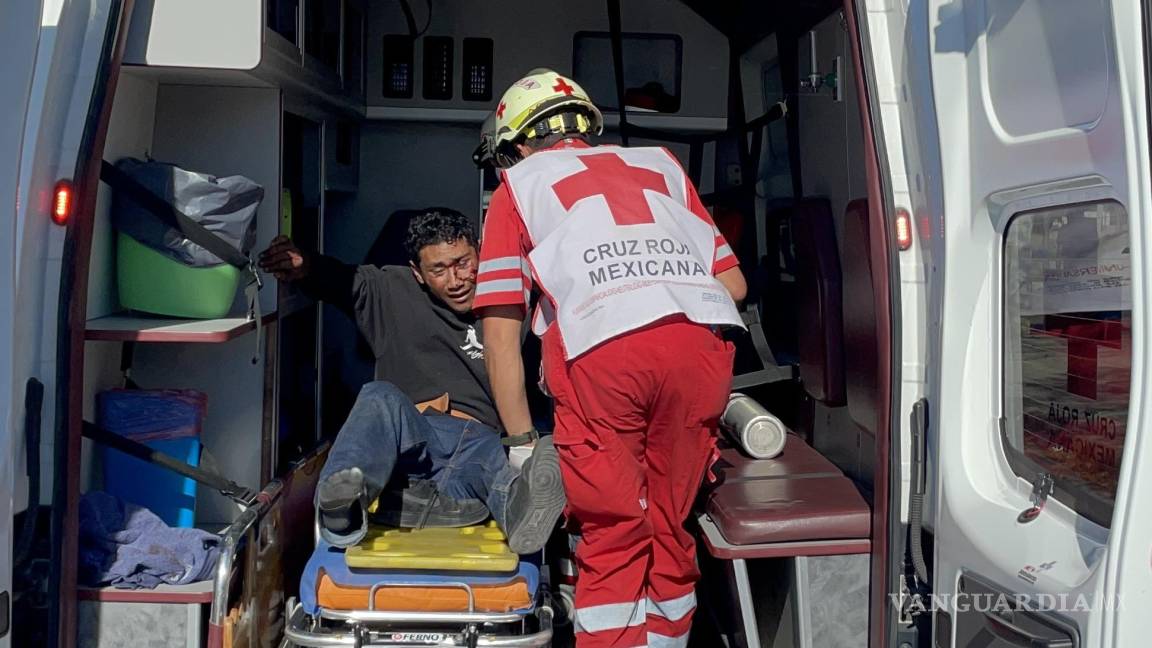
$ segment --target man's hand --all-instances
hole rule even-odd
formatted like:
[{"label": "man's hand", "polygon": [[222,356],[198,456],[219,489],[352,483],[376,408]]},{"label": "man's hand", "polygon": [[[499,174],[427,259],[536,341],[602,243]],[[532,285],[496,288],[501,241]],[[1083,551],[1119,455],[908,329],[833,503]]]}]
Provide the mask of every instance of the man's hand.
[{"label": "man's hand", "polygon": [[259,264],[262,270],[272,274],[279,281],[290,282],[299,280],[307,276],[309,268],[308,258],[290,239],[284,236],[277,236],[259,258]]}]

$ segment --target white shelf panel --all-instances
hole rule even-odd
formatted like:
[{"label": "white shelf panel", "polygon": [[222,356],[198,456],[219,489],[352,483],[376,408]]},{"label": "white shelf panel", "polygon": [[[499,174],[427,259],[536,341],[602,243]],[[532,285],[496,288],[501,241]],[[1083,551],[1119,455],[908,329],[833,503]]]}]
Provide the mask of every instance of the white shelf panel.
[{"label": "white shelf panel", "polygon": [[[204,320],[198,320],[152,317],[128,313],[119,313],[87,321],[85,339],[95,341],[142,342],[177,343],[184,342],[201,343],[223,343],[255,330],[255,321],[240,317]],[[266,326],[276,319],[276,313],[270,313],[261,318]]]}]

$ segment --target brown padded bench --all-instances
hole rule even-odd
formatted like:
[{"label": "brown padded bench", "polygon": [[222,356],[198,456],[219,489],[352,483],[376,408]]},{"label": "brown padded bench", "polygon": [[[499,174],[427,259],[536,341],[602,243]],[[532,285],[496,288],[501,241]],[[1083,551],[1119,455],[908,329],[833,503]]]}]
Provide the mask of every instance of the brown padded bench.
[{"label": "brown padded bench", "polygon": [[792,560],[792,587],[794,623],[798,646],[812,646],[813,624],[810,613],[811,593],[808,575],[808,557],[870,553],[871,510],[851,481],[830,461],[794,434],[789,433],[782,453],[774,459],[754,460],[732,447],[723,448],[719,459],[713,468],[720,481],[705,497],[698,519],[704,545],[712,556],[723,561],[735,585],[740,626],[733,636],[736,645],[745,648],[760,648],[759,626],[746,561],[750,559],[783,558]]},{"label": "brown padded bench", "polygon": [[746,457],[734,448],[725,448],[714,468],[721,483],[709,493],[700,519],[706,545],[713,556],[723,559],[781,557],[868,553],[871,519],[870,509],[851,481],[831,462],[795,435],[789,433],[783,452],[774,459],[756,460]]}]

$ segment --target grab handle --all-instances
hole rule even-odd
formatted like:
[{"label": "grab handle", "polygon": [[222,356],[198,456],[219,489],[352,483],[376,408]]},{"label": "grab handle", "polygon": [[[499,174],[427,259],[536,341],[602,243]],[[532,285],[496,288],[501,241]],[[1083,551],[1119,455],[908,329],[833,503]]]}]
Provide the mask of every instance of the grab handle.
[{"label": "grab handle", "polygon": [[1060,637],[1056,638],[1040,636],[1025,629],[1005,619],[991,611],[984,611],[985,627],[998,638],[1015,646],[1026,648],[1073,648],[1072,638]]},{"label": "grab handle", "polygon": [[466,592],[468,603],[468,613],[475,613],[475,597],[472,587],[465,583],[461,582],[429,583],[407,582],[379,582],[372,586],[369,593],[369,611],[376,611],[375,605],[377,592],[382,589],[392,587],[444,588],[445,589],[462,589]]}]

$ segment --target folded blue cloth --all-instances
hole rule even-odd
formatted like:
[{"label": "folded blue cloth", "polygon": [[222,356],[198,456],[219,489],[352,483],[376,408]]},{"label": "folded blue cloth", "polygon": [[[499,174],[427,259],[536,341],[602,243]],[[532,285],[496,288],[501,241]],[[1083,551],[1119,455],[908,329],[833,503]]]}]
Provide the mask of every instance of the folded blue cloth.
[{"label": "folded blue cloth", "polygon": [[82,496],[80,503],[80,568],[78,576],[82,584],[94,587],[110,585],[122,589],[152,589],[161,584],[183,585],[210,579],[219,555],[219,536],[198,529],[170,527],[151,511],[102,492],[91,492]]}]

